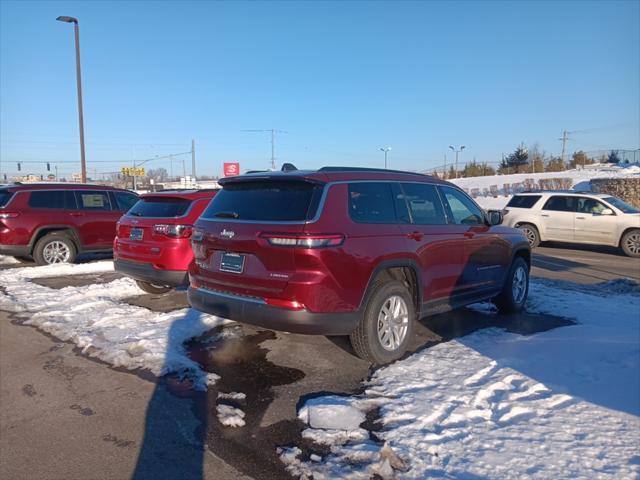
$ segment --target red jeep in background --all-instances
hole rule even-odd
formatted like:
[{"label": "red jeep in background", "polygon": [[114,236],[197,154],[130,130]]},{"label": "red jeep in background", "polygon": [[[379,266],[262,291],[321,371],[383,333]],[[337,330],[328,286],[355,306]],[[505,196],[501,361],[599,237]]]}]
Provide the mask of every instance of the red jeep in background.
[{"label": "red jeep in background", "polygon": [[113,245],[115,270],[133,278],[141,289],[149,293],[164,293],[176,287],[188,284],[187,269],[193,258],[190,242],[192,226],[218,190],[204,190],[186,190],[166,191],[141,195],[140,200],[118,221],[117,234]]},{"label": "red jeep in background", "polygon": [[190,267],[189,303],[199,310],[233,320],[277,330],[306,334],[349,335],[356,354],[378,365],[400,358],[407,348],[415,319],[480,301],[493,300],[502,311],[519,311],[527,299],[530,261],[530,245],[520,230],[501,226],[502,212],[485,213],[465,192],[454,185],[422,174],[370,169],[326,167],[319,170],[254,173],[219,180],[223,188],[196,222],[192,237],[195,260]]},{"label": "red jeep in background", "polygon": [[40,265],[59,263],[72,263],[78,254],[88,252],[111,252],[117,221],[139,198],[136,194],[129,191],[106,186],[82,184],[50,183],[52,184],[14,184],[0,187],[0,254],[13,256],[21,260],[28,260],[30,256]]}]

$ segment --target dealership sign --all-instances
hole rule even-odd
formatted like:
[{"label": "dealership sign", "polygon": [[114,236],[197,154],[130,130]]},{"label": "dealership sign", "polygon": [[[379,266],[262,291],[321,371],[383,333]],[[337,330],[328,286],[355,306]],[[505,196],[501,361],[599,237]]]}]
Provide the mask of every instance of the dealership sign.
[{"label": "dealership sign", "polygon": [[240,166],[239,162],[226,162],[223,164],[223,168],[224,176],[226,177],[231,176],[235,176],[240,174]]}]

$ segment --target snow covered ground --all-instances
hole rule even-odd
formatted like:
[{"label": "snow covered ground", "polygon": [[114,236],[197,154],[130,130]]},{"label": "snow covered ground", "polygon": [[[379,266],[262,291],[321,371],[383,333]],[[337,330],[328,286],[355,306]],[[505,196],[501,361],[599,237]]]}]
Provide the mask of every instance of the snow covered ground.
[{"label": "snow covered ground", "polygon": [[98,358],[112,365],[129,369],[146,369],[158,376],[174,372],[193,380],[197,388],[204,389],[208,383],[216,382],[216,376],[203,371],[198,364],[187,357],[184,342],[228,321],[189,309],[182,309],[166,313],[158,313],[122,302],[122,299],[142,294],[133,281],[127,278],[104,284],[94,284],[82,287],[68,287],[58,290],[31,283],[31,279],[59,276],[107,272],[113,271],[113,264],[110,260],[91,263],[75,265],[57,265],[0,270],[0,309],[14,313],[23,318],[25,324],[32,325],[63,340],[72,341],[87,354]]},{"label": "snow covered ground", "polygon": [[[475,197],[476,202],[485,209],[501,209],[505,207],[512,195],[504,195],[504,185],[521,184],[528,180],[537,185],[540,179],[565,178],[570,179],[572,189],[583,191],[590,190],[589,181],[594,178],[640,177],[640,167],[636,166],[621,168],[607,166],[600,168],[574,169],[561,172],[530,173],[463,178],[449,180],[453,183],[471,192],[472,189],[478,189],[482,193]],[[495,197],[489,194],[485,195],[484,191],[489,192],[492,186],[498,190],[499,194]]]},{"label": "snow covered ground", "polygon": [[[329,396],[312,398],[301,409],[298,416],[309,425],[302,436],[331,447],[330,455],[305,459],[297,446],[278,450],[290,473],[300,478],[328,479],[341,478],[368,479],[375,473],[384,478],[414,479],[435,478],[519,478],[592,478],[637,479],[640,472],[640,292],[637,285],[616,281],[593,292],[577,288],[563,289],[553,282],[533,282],[528,311],[573,317],[579,324],[524,337],[498,329],[488,329],[423,350],[402,361],[377,371],[366,385],[363,395],[348,397]],[[363,413],[378,407],[381,430],[371,435],[358,425]],[[486,314],[487,305],[478,305],[478,315]]]}]

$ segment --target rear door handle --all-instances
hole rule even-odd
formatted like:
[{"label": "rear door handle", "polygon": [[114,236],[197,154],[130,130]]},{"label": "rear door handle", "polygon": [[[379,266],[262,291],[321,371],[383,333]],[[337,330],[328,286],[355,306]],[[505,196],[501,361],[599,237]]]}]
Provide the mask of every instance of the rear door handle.
[{"label": "rear door handle", "polygon": [[421,239],[425,236],[424,235],[422,232],[414,231],[415,232],[408,233],[407,236],[409,238],[418,241],[423,240]]},{"label": "rear door handle", "polygon": [[464,236],[470,239],[474,237],[475,233],[470,231],[466,232],[464,232]]},{"label": "rear door handle", "polygon": [[547,214],[541,214],[542,217],[549,217],[549,215]]},{"label": "rear door handle", "polygon": [[583,220],[586,218],[584,217],[576,217],[576,219],[580,219]]},{"label": "rear door handle", "polygon": [[72,216],[77,217],[84,216],[84,213],[80,212],[70,212],[69,215]]}]

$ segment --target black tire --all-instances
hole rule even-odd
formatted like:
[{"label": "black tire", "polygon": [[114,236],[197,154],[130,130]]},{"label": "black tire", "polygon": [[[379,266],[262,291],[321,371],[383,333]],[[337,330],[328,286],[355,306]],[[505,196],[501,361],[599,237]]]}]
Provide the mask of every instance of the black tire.
[{"label": "black tire", "polygon": [[521,229],[525,235],[531,247],[532,248],[537,248],[540,244],[540,235],[538,229],[532,224],[528,223],[524,223],[517,226],[517,228]]},{"label": "black tire", "polygon": [[[525,260],[521,257],[516,257],[512,263],[506,278],[505,283],[501,292],[493,301],[501,313],[516,313],[520,311],[524,308],[528,296],[529,286],[529,269]],[[514,278],[522,269],[524,274],[524,293],[522,294],[515,290],[514,282]]]},{"label": "black tire", "polygon": [[32,263],[34,262],[33,258],[32,258],[28,256],[15,256],[14,258],[21,263]]},{"label": "black tire", "polygon": [[153,284],[145,281],[135,280],[138,287],[147,293],[154,294],[162,294],[166,293],[172,289],[172,287],[160,285]]},{"label": "black tire", "polygon": [[33,251],[33,257],[37,265],[45,265],[61,263],[73,263],[77,255],[77,250],[75,244],[65,232],[51,232],[38,240]]},{"label": "black tire", "polygon": [[[350,336],[352,346],[358,357],[377,365],[387,364],[402,357],[406,351],[413,332],[413,326],[416,315],[415,308],[412,297],[406,286],[402,282],[395,280],[379,280],[373,284],[363,315],[356,329]],[[400,311],[406,309],[406,319],[400,327],[406,326],[402,339],[392,334],[390,329],[386,331],[388,339],[397,343],[397,347],[390,349],[384,347],[379,334],[379,320],[383,307],[387,307],[395,300],[400,306]],[[400,298],[403,302],[399,302],[396,297]]]},{"label": "black tire", "polygon": [[627,256],[636,258],[640,257],[640,229],[634,229],[627,232],[623,235],[621,240],[620,245],[623,251]]}]

